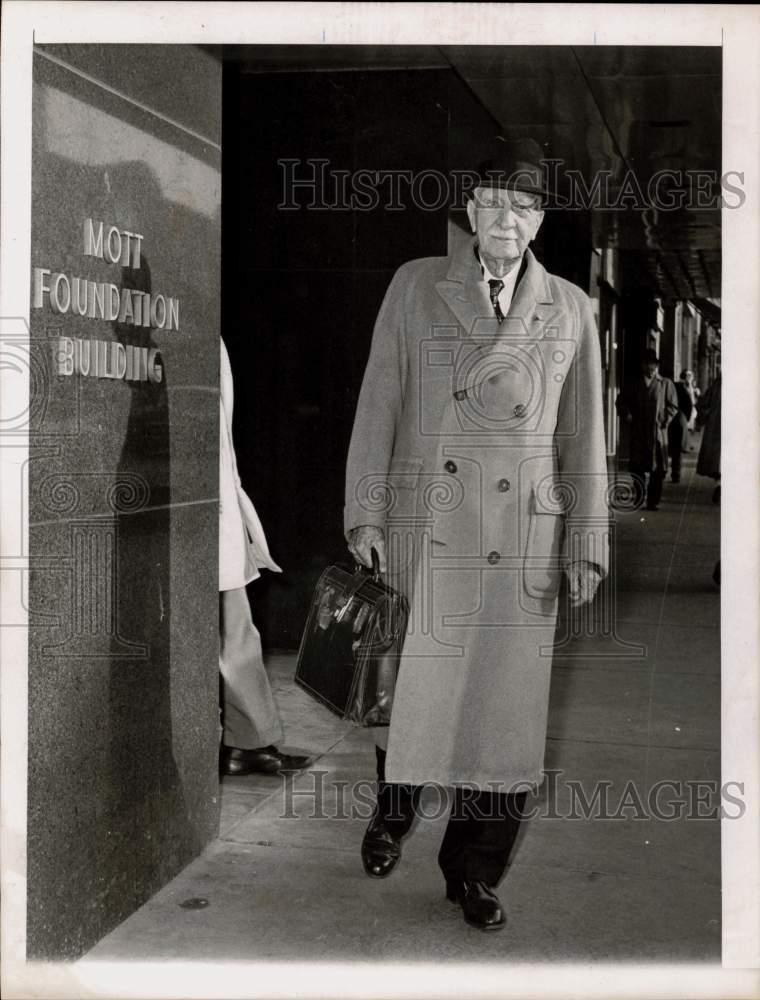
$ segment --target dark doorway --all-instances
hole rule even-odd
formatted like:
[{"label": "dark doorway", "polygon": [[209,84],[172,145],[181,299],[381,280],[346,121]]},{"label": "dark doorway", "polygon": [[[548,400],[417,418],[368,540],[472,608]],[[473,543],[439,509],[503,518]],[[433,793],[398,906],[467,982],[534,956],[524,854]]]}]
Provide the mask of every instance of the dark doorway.
[{"label": "dark doorway", "polygon": [[[254,616],[266,647],[297,648],[315,581],[328,563],[348,560],[343,534],[343,499],[345,462],[354,413],[377,312],[395,269],[408,259],[447,253],[447,208],[417,208],[406,194],[400,209],[389,208],[391,177],[377,185],[380,203],[367,209],[305,207],[313,200],[334,206],[340,194],[334,180],[339,171],[448,171],[450,122],[463,100],[476,103],[450,68],[392,69],[340,68],[320,72],[259,70],[249,49],[244,61],[226,58],[224,84],[223,257],[222,328],[235,376],[235,436],[240,476],[262,519],[273,556],[283,569],[282,577],[266,574],[250,588]],[[301,180],[317,176],[314,189],[299,187],[291,197],[301,207],[284,210],[284,183],[289,169]],[[284,159],[300,161],[295,168],[281,164]],[[324,168],[306,162],[327,161]]]}]

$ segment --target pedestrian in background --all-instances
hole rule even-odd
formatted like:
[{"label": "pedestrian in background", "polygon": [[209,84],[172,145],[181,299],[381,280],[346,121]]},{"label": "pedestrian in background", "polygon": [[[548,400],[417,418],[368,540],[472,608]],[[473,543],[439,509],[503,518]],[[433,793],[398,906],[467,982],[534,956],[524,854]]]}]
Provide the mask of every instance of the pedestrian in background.
[{"label": "pedestrian in background", "polygon": [[[721,496],[720,478],[721,474],[721,372],[702,396],[700,409],[704,427],[703,436],[697,463],[697,474],[716,479],[716,484],[711,501],[719,505]],[[713,570],[713,581],[720,588],[721,576],[721,563],[719,558]]]},{"label": "pedestrian in background", "polygon": [[[694,432],[696,428],[696,423],[698,415],[698,401],[701,394],[692,371],[686,370],[681,377],[692,402],[692,410],[688,425],[689,432]],[[688,450],[693,450],[690,445]]]},{"label": "pedestrian in background", "polygon": [[237,468],[232,435],[233,379],[226,347],[221,340],[220,397],[220,462],[219,477],[220,511],[219,534],[220,648],[219,667],[222,679],[222,713],[223,737],[219,770],[224,774],[272,773],[303,768],[311,761],[308,757],[282,754],[274,744],[282,738],[283,730],[264,664],[260,636],[253,623],[245,585],[258,578],[263,567],[275,572],[282,572],[270,555],[262,526],[252,502],[243,490]]},{"label": "pedestrian in background", "polygon": [[701,413],[704,427],[703,436],[697,463],[697,474],[715,479],[716,485],[713,495],[713,502],[720,503],[721,451],[721,375],[720,372],[701,398]]},{"label": "pedestrian in background", "polygon": [[657,511],[668,464],[668,426],[679,409],[675,386],[671,380],[664,377],[658,371],[659,360],[654,350],[647,348],[642,357],[640,374],[636,381],[619,395],[617,405],[619,415],[631,425],[629,469],[650,511]]},{"label": "pedestrian in background", "polygon": [[682,453],[689,450],[689,429],[692,424],[695,412],[695,393],[693,383],[693,373],[687,370],[681,371],[680,380],[675,384],[678,406],[678,411],[670,422],[668,429],[668,436],[671,464],[671,482],[676,483],[680,482],[681,475]]}]

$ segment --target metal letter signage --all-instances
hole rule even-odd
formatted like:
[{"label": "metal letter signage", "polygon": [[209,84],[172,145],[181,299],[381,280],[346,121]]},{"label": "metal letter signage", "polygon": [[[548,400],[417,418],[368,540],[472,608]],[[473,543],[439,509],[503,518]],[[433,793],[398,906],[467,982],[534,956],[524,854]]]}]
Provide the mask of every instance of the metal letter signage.
[{"label": "metal letter signage", "polygon": [[[32,278],[32,308],[41,310],[47,305],[53,312],[133,326],[170,331],[179,330],[179,300],[171,296],[129,288],[121,288],[112,282],[96,281],[80,276],[72,276],[43,267],[34,267]],[[158,384],[164,378],[161,356],[157,349],[114,342],[60,336],[55,342],[58,375],[78,375]],[[140,269],[143,235],[87,218],[83,224],[83,255],[132,269]]]}]

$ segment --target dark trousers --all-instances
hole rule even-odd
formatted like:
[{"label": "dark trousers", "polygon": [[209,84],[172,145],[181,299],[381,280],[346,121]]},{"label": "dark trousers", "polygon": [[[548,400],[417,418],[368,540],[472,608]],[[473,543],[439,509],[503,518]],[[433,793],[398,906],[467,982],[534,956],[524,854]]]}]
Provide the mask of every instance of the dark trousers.
[{"label": "dark trousers", "polygon": [[631,475],[638,484],[638,489],[643,497],[645,497],[647,507],[654,507],[658,505],[660,501],[662,493],[663,485],[666,473],[664,469],[655,469],[648,471],[635,466],[631,464],[630,469]]},{"label": "dark trousers", "polygon": [[677,446],[670,449],[671,467],[671,478],[673,482],[680,482],[682,462],[682,452],[681,447]]},{"label": "dark trousers", "polygon": [[682,452],[688,449],[688,421],[684,413],[680,412],[673,418],[668,428],[668,447],[671,464],[671,476],[674,482],[680,481],[682,461]]},{"label": "dark trousers", "polygon": [[[517,835],[524,810],[527,793],[501,794],[469,788],[457,788],[449,791],[453,798],[449,819],[439,852],[438,863],[447,881],[465,880],[470,881],[480,880],[491,886],[496,885],[504,873]],[[399,839],[410,830],[419,801],[422,788],[386,783],[384,774],[385,752],[376,746],[378,773],[378,811],[389,831]]]},{"label": "dark trousers", "polygon": [[506,869],[511,851],[518,833],[527,793],[501,794],[458,787],[454,792],[454,801],[438,857],[438,863],[447,881],[465,880],[470,881],[481,880],[490,886],[496,886]]}]

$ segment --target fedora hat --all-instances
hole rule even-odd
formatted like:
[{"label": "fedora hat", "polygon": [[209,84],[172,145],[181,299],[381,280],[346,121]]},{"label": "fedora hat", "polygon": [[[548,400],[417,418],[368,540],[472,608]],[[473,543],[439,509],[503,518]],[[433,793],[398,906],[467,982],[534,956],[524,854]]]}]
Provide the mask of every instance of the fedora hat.
[{"label": "fedora hat", "polygon": [[547,197],[550,193],[547,183],[542,147],[535,140],[528,138],[513,140],[508,140],[501,136],[495,136],[483,151],[477,170],[480,187],[495,187],[522,191]]}]

